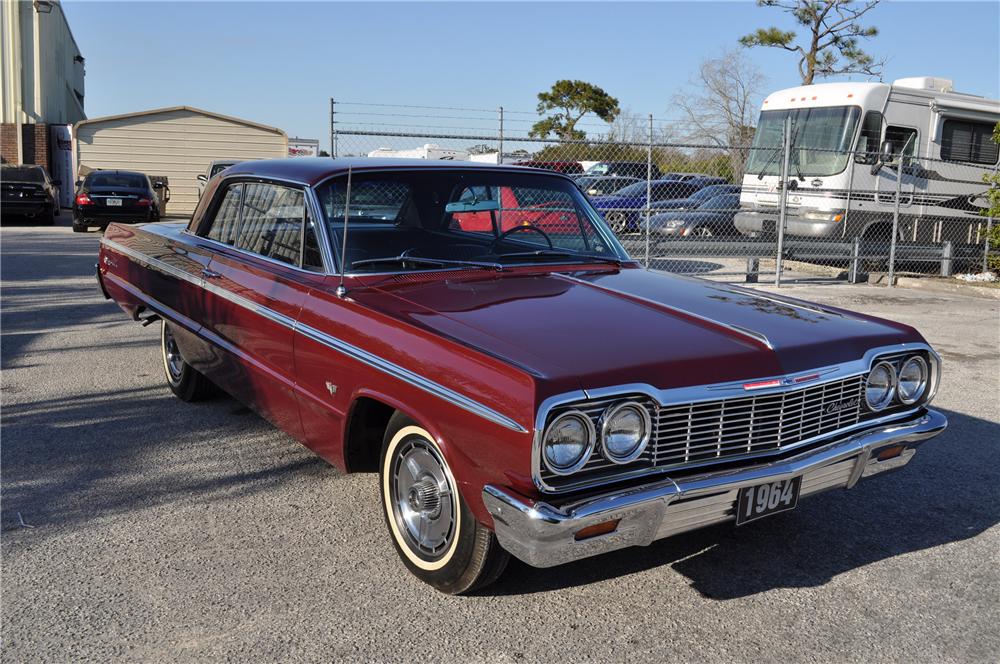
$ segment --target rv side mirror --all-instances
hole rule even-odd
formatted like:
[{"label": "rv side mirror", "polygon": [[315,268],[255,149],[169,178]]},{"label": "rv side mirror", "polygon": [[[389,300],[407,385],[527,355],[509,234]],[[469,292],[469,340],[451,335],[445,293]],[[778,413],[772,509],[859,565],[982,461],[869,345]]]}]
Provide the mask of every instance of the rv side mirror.
[{"label": "rv side mirror", "polygon": [[880,161],[884,164],[893,162],[895,156],[893,143],[887,140],[882,143],[881,150]]},{"label": "rv side mirror", "polygon": [[200,174],[196,176],[198,181],[203,183],[207,183],[208,179],[206,175],[204,174]]}]

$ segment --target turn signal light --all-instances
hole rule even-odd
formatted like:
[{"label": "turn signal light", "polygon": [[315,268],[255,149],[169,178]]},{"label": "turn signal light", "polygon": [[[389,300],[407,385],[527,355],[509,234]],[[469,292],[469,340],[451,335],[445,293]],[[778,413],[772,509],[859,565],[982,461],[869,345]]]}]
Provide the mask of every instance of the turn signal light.
[{"label": "turn signal light", "polygon": [[878,461],[883,461],[894,458],[899,456],[905,448],[905,446],[900,445],[882,449],[877,455]]},{"label": "turn signal light", "polygon": [[620,519],[615,519],[583,528],[575,533],[574,538],[577,542],[583,540],[614,532],[620,523]]},{"label": "turn signal light", "polygon": [[88,195],[84,193],[76,195],[76,204],[81,206],[90,205],[92,204],[92,202]]}]

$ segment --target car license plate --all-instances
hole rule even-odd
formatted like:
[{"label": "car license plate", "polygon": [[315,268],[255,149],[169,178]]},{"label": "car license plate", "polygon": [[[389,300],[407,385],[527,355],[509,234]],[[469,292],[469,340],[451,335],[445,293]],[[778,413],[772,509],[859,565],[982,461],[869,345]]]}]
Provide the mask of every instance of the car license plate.
[{"label": "car license plate", "polygon": [[110,198],[106,199],[106,206],[121,207],[122,205],[122,199],[118,198]]},{"label": "car license plate", "polygon": [[796,507],[801,484],[801,477],[796,477],[791,479],[742,488],[739,493],[736,524],[740,525],[779,512],[790,510]]}]

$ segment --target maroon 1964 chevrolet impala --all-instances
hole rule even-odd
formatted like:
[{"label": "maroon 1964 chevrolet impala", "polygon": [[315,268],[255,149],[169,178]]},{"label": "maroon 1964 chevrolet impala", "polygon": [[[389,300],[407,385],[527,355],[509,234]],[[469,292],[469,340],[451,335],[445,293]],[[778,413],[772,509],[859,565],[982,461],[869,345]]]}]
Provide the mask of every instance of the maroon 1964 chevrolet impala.
[{"label": "maroon 1964 chevrolet impala", "polygon": [[738,525],[797,506],[798,499],[906,465],[920,444],[946,428],[946,418],[927,407],[940,380],[940,359],[912,327],[851,312],[710,282],[653,273],[633,262],[567,176],[528,169],[426,161],[298,159],[242,163],[210,182],[190,223],[108,227],[101,246],[97,275],[105,293],[137,320],[162,320],[162,356],[167,383],[180,399],[196,400],[221,387],[344,471],[379,471],[386,524],[403,563],[417,576],[445,593],[463,593],[496,580],[511,554],[534,566],[555,565],[732,520]]}]

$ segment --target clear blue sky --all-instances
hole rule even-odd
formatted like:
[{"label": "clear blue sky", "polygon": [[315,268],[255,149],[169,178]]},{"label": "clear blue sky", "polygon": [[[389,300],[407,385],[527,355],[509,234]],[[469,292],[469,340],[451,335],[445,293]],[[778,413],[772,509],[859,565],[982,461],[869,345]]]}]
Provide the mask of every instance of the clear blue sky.
[{"label": "clear blue sky", "polygon": [[[289,134],[328,141],[328,99],[425,105],[533,110],[536,93],[561,78],[579,78],[600,85],[634,112],[668,117],[671,97],[688,81],[701,61],[735,45],[739,36],[770,23],[791,28],[783,13],[747,2],[597,3],[299,3],[87,2],[68,0],[63,5],[86,62],[86,112],[91,117],[176,105],[190,105],[279,127]],[[886,2],[865,18],[882,33],[865,47],[874,55],[888,57],[885,80],[925,74],[953,78],[958,90],[1000,99],[1000,3]],[[774,49],[755,49],[748,53],[767,76],[769,90],[799,84],[794,55]]]}]

